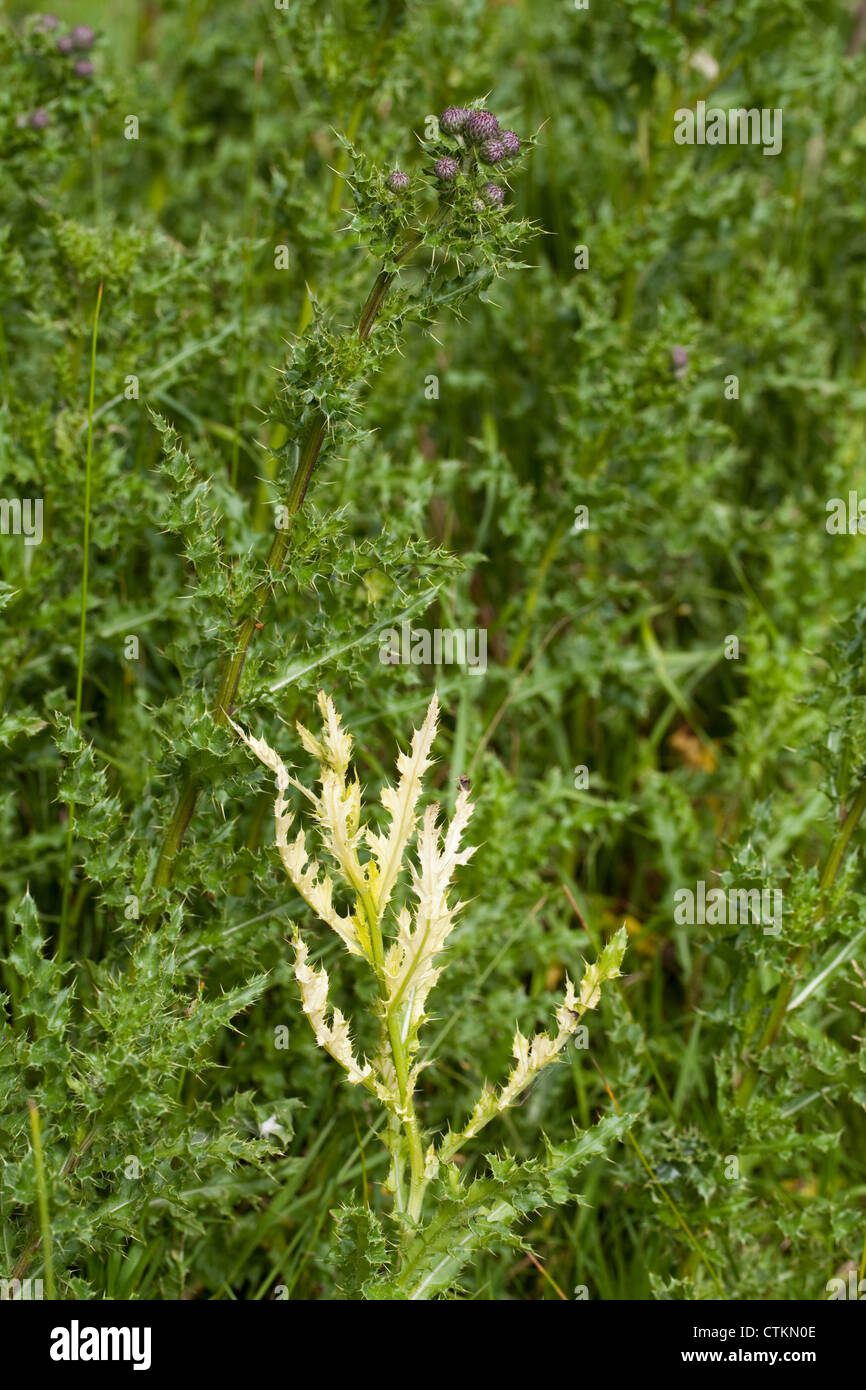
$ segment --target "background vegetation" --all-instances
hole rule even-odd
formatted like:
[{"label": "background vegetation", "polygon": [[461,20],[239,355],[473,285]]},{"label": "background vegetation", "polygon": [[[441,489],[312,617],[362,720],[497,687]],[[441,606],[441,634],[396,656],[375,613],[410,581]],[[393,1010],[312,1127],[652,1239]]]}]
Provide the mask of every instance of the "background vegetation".
[{"label": "background vegetation", "polygon": [[[39,32],[27,7],[12,3],[0,28],[2,180],[0,243],[0,494],[46,499],[44,543],[0,536],[2,948],[0,1273],[53,1277],[60,1297],[338,1298],[341,1283],[331,1212],[347,1199],[380,1207],[385,1164],[364,1097],[341,1086],[302,1017],[285,942],[290,922],[311,916],[289,889],[272,848],[272,783],[209,712],[220,660],[270,541],[292,421],[274,402],[289,341],[354,323],[377,266],[350,219],[346,132],[373,171],[421,170],[426,116],[486,95],[503,122],[538,140],[508,199],[537,229],[513,269],[454,314],[406,324],[402,346],[353,397],[362,413],[321,460],[238,694],[238,717],[307,773],[292,721],[310,721],[318,688],[330,690],[354,733],[361,780],[374,789],[437,686],[444,709],[435,780],[446,805],[467,773],[478,805],[454,944],[419,1102],[431,1127],[463,1123],[481,1081],[505,1076],[516,1021],[527,1031],[549,1019],[564,979],[624,920],[631,938],[623,975],[590,1022],[590,1049],[547,1071],[495,1140],[521,1158],[620,1108],[642,1107],[629,1139],[591,1161],[574,1185],[580,1199],[527,1221],[527,1249],[480,1252],[461,1278],[463,1299],[825,1298],[828,1279],[866,1261],[864,978],[856,964],[866,934],[859,820],[866,755],[862,536],[828,534],[826,501],[864,488],[866,148],[864,26],[843,0],[569,3],[564,0],[327,0],[56,3],[61,29]],[[379,634],[407,612],[422,626],[488,629],[488,672],[382,665]],[[676,146],[672,113],[696,101],[783,109],[784,148]],[[783,931],[674,923],[673,893],[698,881],[784,890]],[[202,789],[169,883],[153,883],[166,827],[186,777]],[[99,32],[83,76],[55,37],[84,22]],[[37,1105],[44,1159],[43,1214],[28,1099]]]}]

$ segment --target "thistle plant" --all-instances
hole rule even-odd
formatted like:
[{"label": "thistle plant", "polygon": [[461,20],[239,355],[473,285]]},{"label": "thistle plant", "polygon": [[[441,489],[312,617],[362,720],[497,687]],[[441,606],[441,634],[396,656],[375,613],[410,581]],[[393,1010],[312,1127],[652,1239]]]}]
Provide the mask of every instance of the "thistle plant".
[{"label": "thistle plant", "polygon": [[[425,1194],[433,1181],[465,1214],[497,1194],[494,1187],[463,1182],[453,1161],[488,1124],[516,1104],[544,1068],[554,1063],[578,1031],[584,1014],[598,1005],[604,983],[618,977],[627,939],[622,927],[585,971],[577,990],[567,976],[564,997],[555,1012],[555,1027],[526,1038],[518,1026],[513,1041],[514,1065],[501,1087],[485,1084],[464,1127],[435,1139],[425,1133],[414,1101],[418,1077],[426,1062],[420,1057],[420,1033],[429,1016],[429,998],[443,970],[443,954],[465,903],[452,897],[455,874],[476,852],[463,842],[473,811],[468,780],[461,779],[451,821],[440,825],[440,806],[428,802],[418,820],[424,777],[429,768],[440,710],[435,692],[421,727],[414,731],[408,753],[398,753],[396,784],[380,791],[387,824],[382,831],[362,819],[362,788],[351,767],[352,742],[329,695],[319,692],[322,729],[318,738],[301,724],[296,725],[304,748],[319,762],[318,793],[290,774],[280,756],[263,740],[252,737],[232,721],[235,730],[276,779],[276,844],[290,881],[319,919],[336,933],[348,954],[360,958],[374,978],[378,1045],[370,1060],[357,1054],[350,1021],[329,1001],[328,971],[310,963],[309,946],[296,926],[293,930],[294,971],[304,1010],[319,1045],[341,1068],[349,1085],[365,1087],[385,1109],[388,1123],[381,1133],[391,1159],[385,1189],[392,1195],[394,1213],[402,1226],[402,1255],[396,1280],[387,1291],[417,1298],[446,1287],[459,1266],[450,1255],[416,1278],[431,1254],[422,1219]],[[322,847],[336,869],[337,885],[321,865],[303,827],[293,833],[294,818],[285,796],[291,786],[309,802]],[[520,1208],[512,1203],[522,1184],[519,1167],[505,1177],[499,1160],[500,1200],[486,1214],[500,1236]],[[568,1170],[571,1154],[549,1154],[543,1166],[526,1165],[525,1181],[536,1205],[551,1195],[551,1174]],[[440,1229],[432,1241],[433,1253],[449,1241]],[[348,911],[338,908],[334,891],[348,900]]]}]

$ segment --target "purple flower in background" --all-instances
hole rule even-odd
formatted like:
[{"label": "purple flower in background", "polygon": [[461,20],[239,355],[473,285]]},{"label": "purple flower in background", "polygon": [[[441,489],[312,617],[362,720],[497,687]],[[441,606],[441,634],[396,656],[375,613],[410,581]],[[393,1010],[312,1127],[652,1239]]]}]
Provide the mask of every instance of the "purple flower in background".
[{"label": "purple flower in background", "polygon": [[75,73],[82,77],[89,77],[93,75],[94,71],[94,66],[88,59],[80,59],[75,63],[74,67]]},{"label": "purple flower in background", "polygon": [[38,17],[34,25],[35,29],[40,32],[47,32],[55,30],[59,27],[59,20],[54,14],[45,14]]},{"label": "purple flower in background", "polygon": [[689,355],[685,347],[676,344],[672,349],[671,354],[671,360],[674,376],[678,379],[684,377],[687,371],[689,360]]},{"label": "purple flower in background", "polygon": [[389,175],[387,181],[387,186],[393,193],[401,193],[408,189],[410,185],[410,179],[408,175],[402,171],[398,170],[394,170]]},{"label": "purple flower in background", "polygon": [[88,25],[77,25],[69,32],[73,47],[78,50],[88,50],[92,45],[95,39],[95,33]]},{"label": "purple flower in background", "polygon": [[57,40],[56,45],[59,52],[65,55],[72,52],[75,48],[75,44],[70,34],[60,36]]},{"label": "purple flower in background", "polygon": [[457,177],[459,170],[459,164],[456,159],[449,157],[443,157],[436,161],[434,165],[434,171],[438,179],[447,182],[451,182]]},{"label": "purple flower in background", "polygon": [[50,120],[48,112],[43,108],[38,108],[30,115],[29,124],[32,129],[43,129],[49,124]]},{"label": "purple flower in background", "polygon": [[496,136],[499,132],[499,124],[497,119],[492,113],[480,110],[470,112],[467,118],[465,127],[468,137],[475,143],[480,144]]},{"label": "purple flower in background", "polygon": [[450,106],[441,115],[439,121],[440,129],[448,134],[455,134],[463,129],[470,114],[469,109]]}]

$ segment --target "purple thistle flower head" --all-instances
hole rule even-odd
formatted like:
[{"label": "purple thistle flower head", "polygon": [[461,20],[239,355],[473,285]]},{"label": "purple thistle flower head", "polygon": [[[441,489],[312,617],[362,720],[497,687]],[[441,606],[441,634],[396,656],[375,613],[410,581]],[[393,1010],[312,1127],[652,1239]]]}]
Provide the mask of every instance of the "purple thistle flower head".
[{"label": "purple thistle flower head", "polygon": [[43,129],[49,124],[50,120],[48,112],[43,108],[39,108],[31,113],[29,120],[29,124],[32,129]]},{"label": "purple thistle flower head", "polygon": [[479,144],[498,135],[499,131],[499,124],[497,119],[492,113],[481,110],[470,111],[466,121],[465,130],[470,140],[474,143]]},{"label": "purple thistle flower head", "polygon": [[442,113],[439,119],[439,128],[447,134],[455,134],[463,129],[470,114],[469,109],[452,106],[448,106]]},{"label": "purple thistle flower head", "polygon": [[82,77],[89,77],[93,75],[94,71],[94,65],[87,59],[80,59],[75,63],[74,68],[76,74]]},{"label": "purple thistle flower head", "polygon": [[505,197],[505,193],[503,189],[500,185],[491,182],[484,185],[481,191],[487,203],[492,206],[499,207],[504,203]]},{"label": "purple thistle flower head", "polygon": [[95,33],[88,25],[77,25],[70,32],[69,36],[72,40],[73,47],[78,50],[88,50],[92,45],[95,39]]},{"label": "purple thistle flower head", "polygon": [[687,349],[681,345],[674,345],[671,351],[671,363],[674,375],[678,380],[685,376],[688,368],[689,360],[689,355]]},{"label": "purple thistle flower head", "polygon": [[459,172],[459,164],[457,160],[446,156],[436,161],[434,165],[434,171],[438,179],[444,182],[453,182],[456,178]]},{"label": "purple thistle flower head", "polygon": [[486,163],[493,165],[499,164],[507,158],[507,149],[504,141],[498,137],[493,137],[482,144],[479,151],[481,159]]},{"label": "purple thistle flower head", "polygon": [[500,133],[500,138],[505,146],[508,157],[515,157],[520,151],[520,139],[514,131],[510,130],[505,130]]},{"label": "purple thistle flower head", "polygon": [[47,32],[52,31],[59,27],[59,19],[53,14],[47,13],[37,17],[34,27],[38,32]]},{"label": "purple thistle flower head", "polygon": [[56,46],[59,52],[65,55],[70,53],[75,49],[75,44],[70,33],[59,37],[56,42]]},{"label": "purple thistle flower head", "polygon": [[408,175],[400,170],[394,170],[389,175],[387,181],[387,186],[389,190],[395,193],[401,193],[408,189],[410,185],[410,179]]}]

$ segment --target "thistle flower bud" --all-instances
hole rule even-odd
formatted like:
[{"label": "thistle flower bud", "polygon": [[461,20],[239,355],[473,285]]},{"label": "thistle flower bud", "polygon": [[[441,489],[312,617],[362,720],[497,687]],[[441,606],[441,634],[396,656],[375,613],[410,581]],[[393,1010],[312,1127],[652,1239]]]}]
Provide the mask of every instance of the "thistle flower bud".
[{"label": "thistle flower bud", "polygon": [[410,185],[410,179],[408,175],[400,170],[394,170],[389,175],[387,181],[387,186],[389,190],[395,193],[402,193],[408,189]]},{"label": "thistle flower bud", "polygon": [[509,129],[501,132],[499,137],[504,145],[508,156],[513,157],[519,154],[521,145],[520,139],[514,131]]},{"label": "thistle flower bud", "polygon": [[507,156],[507,150],[504,141],[498,137],[493,137],[482,144],[479,151],[480,157],[484,162],[493,165],[503,162]]},{"label": "thistle flower bud", "polygon": [[88,59],[80,59],[75,63],[74,68],[76,74],[82,77],[89,77],[93,75],[94,71],[94,66]]},{"label": "thistle flower bud", "polygon": [[499,131],[499,124],[497,119],[492,113],[482,110],[470,111],[466,120],[465,129],[467,135],[473,143],[480,144],[498,135]]},{"label": "thistle flower bud", "polygon": [[29,124],[32,129],[43,129],[49,124],[50,120],[48,112],[43,108],[38,108],[29,116]]},{"label": "thistle flower bud", "polygon": [[447,134],[455,134],[463,129],[470,114],[469,109],[452,106],[448,106],[439,119],[439,128]]},{"label": "thistle flower bud", "polygon": [[39,32],[47,32],[55,30],[59,27],[59,19],[53,14],[47,13],[37,17],[34,24],[34,29]]},{"label": "thistle flower bud", "polygon": [[88,25],[77,25],[69,32],[73,48],[86,51],[91,47],[95,39],[95,33]]},{"label": "thistle flower bud", "polygon": [[493,206],[499,207],[504,203],[505,197],[505,193],[503,189],[500,185],[491,182],[484,185],[481,191],[486,202]]},{"label": "thistle flower bud", "polygon": [[434,165],[434,171],[437,178],[444,182],[453,182],[457,177],[459,170],[459,164],[456,159],[449,157],[443,157],[436,161]]},{"label": "thistle flower bud", "polygon": [[57,51],[65,55],[70,53],[75,49],[75,44],[71,34],[60,35],[56,42]]},{"label": "thistle flower bud", "polygon": [[689,361],[689,354],[685,347],[681,345],[675,345],[671,351],[671,363],[674,375],[677,379],[681,379],[686,375]]}]

